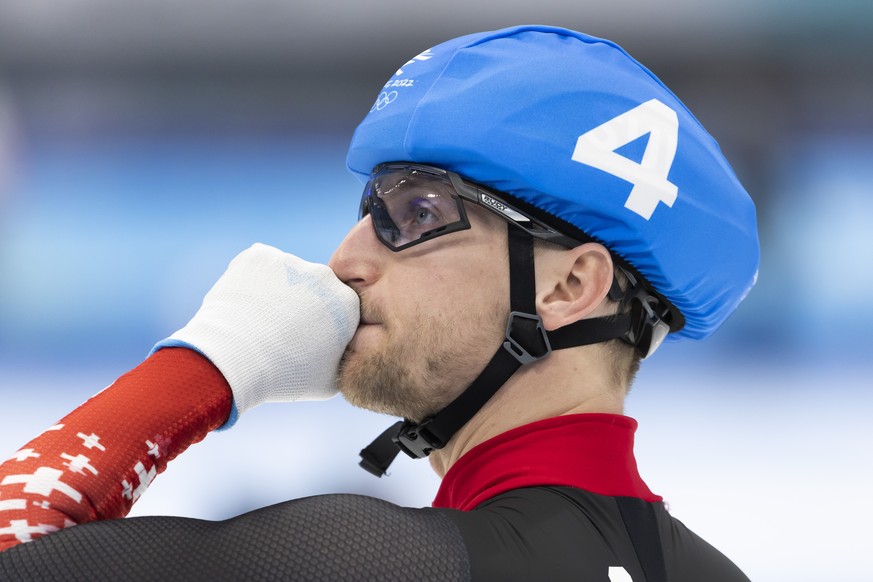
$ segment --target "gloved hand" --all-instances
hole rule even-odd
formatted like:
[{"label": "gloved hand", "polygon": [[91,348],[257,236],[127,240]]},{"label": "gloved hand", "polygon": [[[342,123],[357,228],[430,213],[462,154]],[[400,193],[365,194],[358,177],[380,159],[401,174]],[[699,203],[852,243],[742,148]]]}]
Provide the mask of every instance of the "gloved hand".
[{"label": "gloved hand", "polygon": [[234,405],[229,419],[222,428],[232,426],[243,412],[264,402],[328,399],[336,393],[336,375],[339,362],[359,323],[359,298],[353,290],[342,283],[327,266],[308,262],[270,246],[258,243],[244,251],[232,260],[227,270],[206,295],[200,308],[187,325],[154,347],[152,353],[164,347],[187,347],[202,353],[221,371],[232,389]]}]

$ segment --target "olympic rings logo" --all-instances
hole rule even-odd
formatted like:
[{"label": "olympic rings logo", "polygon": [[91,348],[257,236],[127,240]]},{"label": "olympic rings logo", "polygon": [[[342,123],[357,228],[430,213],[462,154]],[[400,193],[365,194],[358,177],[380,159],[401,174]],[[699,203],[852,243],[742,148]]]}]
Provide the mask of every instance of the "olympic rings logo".
[{"label": "olympic rings logo", "polygon": [[396,99],[398,95],[397,91],[393,91],[389,92],[382,92],[377,99],[370,111],[378,110],[382,110],[386,107]]}]

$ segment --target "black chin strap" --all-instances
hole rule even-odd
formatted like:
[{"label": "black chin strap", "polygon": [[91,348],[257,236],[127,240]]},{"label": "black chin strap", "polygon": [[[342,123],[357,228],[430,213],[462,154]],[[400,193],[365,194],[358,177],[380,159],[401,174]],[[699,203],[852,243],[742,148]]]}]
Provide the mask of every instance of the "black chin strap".
[{"label": "black chin strap", "polygon": [[465,391],[440,412],[418,424],[406,420],[397,422],[386,430],[361,452],[361,467],[379,477],[383,476],[401,449],[413,458],[425,458],[434,450],[442,448],[461,427],[468,422],[520,367],[546,357],[553,350],[603,342],[626,334],[631,324],[631,316],[623,315],[581,320],[554,331],[545,331],[540,316],[536,314],[535,297],[535,276],[533,252],[533,237],[524,231],[509,224],[510,310],[504,342],[480,374]]}]

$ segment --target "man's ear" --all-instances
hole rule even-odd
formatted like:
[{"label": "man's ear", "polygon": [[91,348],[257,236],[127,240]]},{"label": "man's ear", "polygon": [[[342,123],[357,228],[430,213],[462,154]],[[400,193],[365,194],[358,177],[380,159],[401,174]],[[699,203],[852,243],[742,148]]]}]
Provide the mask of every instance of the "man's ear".
[{"label": "man's ear", "polygon": [[536,300],[537,312],[542,318],[544,326],[547,330],[553,330],[582,319],[591,317],[601,306],[612,284],[613,278],[613,262],[608,250],[598,243],[587,243],[571,249],[561,250],[547,249],[536,256],[536,269],[537,289]]}]

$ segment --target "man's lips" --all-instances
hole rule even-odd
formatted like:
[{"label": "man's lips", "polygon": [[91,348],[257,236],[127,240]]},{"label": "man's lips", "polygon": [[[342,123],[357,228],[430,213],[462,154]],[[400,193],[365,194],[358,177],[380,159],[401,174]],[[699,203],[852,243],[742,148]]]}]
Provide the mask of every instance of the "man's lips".
[{"label": "man's lips", "polygon": [[383,324],[379,317],[375,316],[372,314],[366,314],[361,317],[358,324],[362,326],[367,325],[378,325]]},{"label": "man's lips", "polygon": [[382,323],[364,320],[361,320],[350,344],[351,351],[355,351],[362,343],[365,345],[375,340],[376,328],[381,326]]}]

